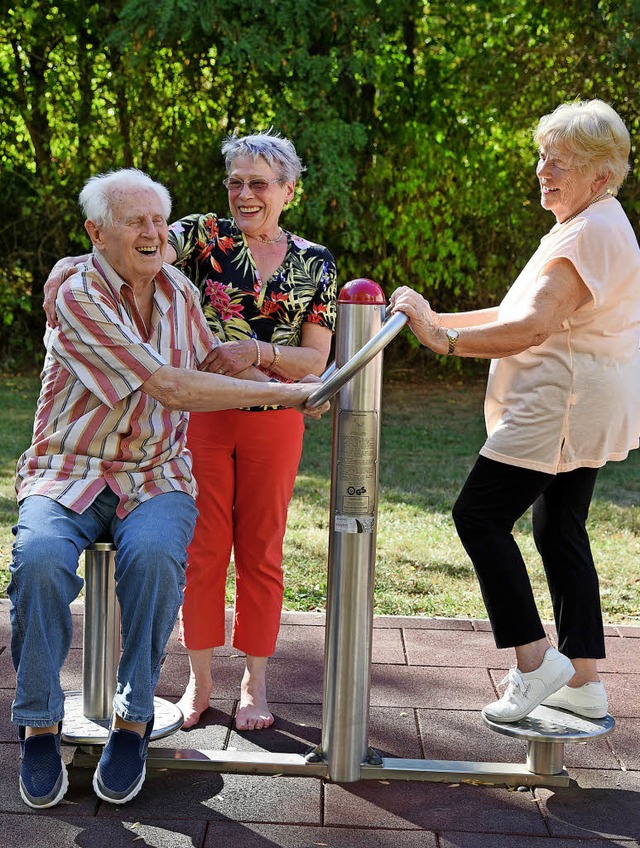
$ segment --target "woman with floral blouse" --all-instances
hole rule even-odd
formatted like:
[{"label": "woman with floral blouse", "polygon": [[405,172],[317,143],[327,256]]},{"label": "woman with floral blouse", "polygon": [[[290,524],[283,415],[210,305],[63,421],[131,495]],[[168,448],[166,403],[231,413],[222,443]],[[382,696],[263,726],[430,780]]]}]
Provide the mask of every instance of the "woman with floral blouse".
[{"label": "woman with floral blouse", "polygon": [[[213,687],[211,667],[213,647],[225,644],[225,586],[232,548],[234,557],[236,590],[232,645],[247,656],[235,726],[240,730],[264,729],[274,722],[266,698],[266,668],[269,656],[275,651],[283,597],[282,548],[288,509],[300,459],[304,427],[301,413],[288,409],[260,408],[191,414],[187,438],[199,491],[197,502],[199,516],[188,556],[187,582],[182,613],[182,639],[188,651],[191,671],[188,686],[179,703],[187,727],[194,726],[208,706]],[[293,199],[295,184],[303,168],[291,141],[268,132],[242,137],[231,136],[223,143],[231,218],[220,218],[214,213],[188,215],[171,226],[166,261],[176,264],[201,290],[205,316],[222,343],[216,350],[212,369],[232,376],[252,364],[276,379],[291,381],[325,370],[335,323],[336,267],[330,251],[280,227],[282,208]]]}]

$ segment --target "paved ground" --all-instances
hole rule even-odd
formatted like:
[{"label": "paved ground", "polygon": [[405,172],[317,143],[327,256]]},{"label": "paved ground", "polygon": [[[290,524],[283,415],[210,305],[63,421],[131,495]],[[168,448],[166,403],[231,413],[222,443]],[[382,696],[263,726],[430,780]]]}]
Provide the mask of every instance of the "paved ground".
[{"label": "paved ground", "polygon": [[[8,602],[0,600],[0,848],[39,848],[149,846],[212,848],[496,848],[640,847],[640,627],[608,627],[603,676],[617,723],[613,736],[587,744],[567,745],[565,762],[573,781],[568,788],[511,790],[498,786],[374,780],[338,785],[314,778],[231,775],[199,771],[151,770],[140,796],[121,808],[99,802],[91,790],[91,771],[75,766],[70,769],[70,789],[63,804],[37,814],[22,804],[17,787],[18,755],[15,728],[8,722],[14,677],[9,652]],[[387,757],[513,762],[525,763],[525,744],[484,729],[479,716],[481,707],[495,696],[495,686],[510,663],[509,652],[496,651],[486,621],[381,617],[375,620],[369,742]],[[324,619],[322,615],[286,613],[277,654],[271,662],[270,689],[277,724],[269,731],[238,734],[231,728],[243,658],[221,649],[215,664],[217,696],[200,726],[153,744],[165,747],[303,753],[321,740]],[[172,639],[158,694],[177,701],[188,676],[184,650]],[[65,689],[81,688],[81,605],[77,605],[75,644],[63,673]],[[65,756],[70,762],[75,749],[67,746]]]}]

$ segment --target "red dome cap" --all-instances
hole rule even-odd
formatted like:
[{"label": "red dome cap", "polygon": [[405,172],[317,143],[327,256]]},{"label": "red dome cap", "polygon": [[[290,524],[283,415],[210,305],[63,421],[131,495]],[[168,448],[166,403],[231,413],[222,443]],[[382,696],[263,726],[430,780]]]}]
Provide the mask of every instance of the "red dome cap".
[{"label": "red dome cap", "polygon": [[383,290],[378,284],[371,280],[364,278],[357,278],[346,283],[341,289],[338,298],[338,303],[345,303],[375,305],[386,305],[386,299]]}]

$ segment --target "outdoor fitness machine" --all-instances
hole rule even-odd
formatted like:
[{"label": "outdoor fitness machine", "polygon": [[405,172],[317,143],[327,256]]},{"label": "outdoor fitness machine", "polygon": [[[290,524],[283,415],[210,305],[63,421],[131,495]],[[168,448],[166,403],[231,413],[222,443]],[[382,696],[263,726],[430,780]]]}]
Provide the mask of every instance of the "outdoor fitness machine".
[{"label": "outdoor fitness machine", "polygon": [[[341,783],[366,779],[393,779],[521,785],[567,786],[570,779],[564,767],[564,743],[602,737],[613,731],[614,719],[590,720],[541,706],[520,722],[505,724],[483,720],[491,730],[528,741],[527,764],[384,758],[368,746],[374,582],[378,497],[378,481],[383,348],[399,333],[409,319],[401,312],[385,320],[385,298],[382,289],[371,280],[357,279],[344,285],[338,297],[335,363],[323,374],[323,385],[310,396],[306,405],[316,409],[333,396],[333,433],[323,709],[322,743],[306,755],[187,749],[149,748],[148,767],[210,770],[215,772],[314,776]],[[90,546],[85,555],[85,622],[82,693],[67,693],[62,740],[78,745],[73,764],[93,767],[107,736],[119,654],[119,621],[113,576],[114,545],[105,542]],[[153,740],[169,735],[180,727],[183,717],[174,705],[156,697]]]}]

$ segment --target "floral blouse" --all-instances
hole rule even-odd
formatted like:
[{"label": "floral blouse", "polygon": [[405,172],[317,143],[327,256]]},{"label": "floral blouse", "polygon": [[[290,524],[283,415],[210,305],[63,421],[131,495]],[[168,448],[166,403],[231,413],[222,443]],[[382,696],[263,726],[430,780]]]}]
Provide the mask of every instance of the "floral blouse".
[{"label": "floral blouse", "polygon": [[261,280],[244,236],[232,219],[219,218],[213,213],[188,215],[170,226],[169,243],[177,253],[176,266],[200,289],[202,306],[211,329],[222,342],[252,338],[285,346],[300,346],[303,322],[312,322],[333,331],[335,327],[337,277],[334,259],[326,248],[287,232],[287,252],[282,264],[268,280]]}]

